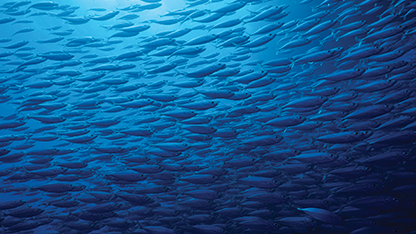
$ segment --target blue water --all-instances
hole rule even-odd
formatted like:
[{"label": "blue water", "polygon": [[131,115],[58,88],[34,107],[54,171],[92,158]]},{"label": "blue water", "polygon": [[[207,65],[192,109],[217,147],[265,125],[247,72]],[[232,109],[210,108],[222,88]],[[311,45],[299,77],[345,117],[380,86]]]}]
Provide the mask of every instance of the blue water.
[{"label": "blue water", "polygon": [[[414,82],[415,4],[411,1],[346,1],[223,0],[201,1],[164,0],[40,1],[0,2],[0,233],[336,233],[414,233],[415,184],[414,143],[416,139]],[[178,30],[188,30],[184,35],[172,36]],[[218,15],[218,19],[206,23],[207,17]],[[271,29],[256,34],[265,25]],[[198,43],[202,36],[213,37]],[[236,9],[220,10],[229,5]],[[232,25],[218,25],[225,21]]]}]

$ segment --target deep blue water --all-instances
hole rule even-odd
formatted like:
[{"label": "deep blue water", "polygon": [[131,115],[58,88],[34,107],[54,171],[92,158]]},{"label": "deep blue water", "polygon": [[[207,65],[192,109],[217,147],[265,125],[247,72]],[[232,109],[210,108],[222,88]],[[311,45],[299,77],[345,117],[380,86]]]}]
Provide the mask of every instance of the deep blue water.
[{"label": "deep blue water", "polygon": [[346,0],[304,1],[245,0],[237,1],[224,0],[200,1],[165,0],[39,1],[0,2],[0,233],[282,233],[414,233],[416,184],[414,145],[416,139],[415,106],[415,3],[411,1]]}]

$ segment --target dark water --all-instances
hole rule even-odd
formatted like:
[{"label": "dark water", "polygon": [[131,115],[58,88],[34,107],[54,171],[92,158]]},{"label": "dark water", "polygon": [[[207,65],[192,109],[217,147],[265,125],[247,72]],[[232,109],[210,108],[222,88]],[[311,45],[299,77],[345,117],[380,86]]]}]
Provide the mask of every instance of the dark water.
[{"label": "dark water", "polygon": [[416,5],[413,1],[356,1],[318,0],[290,1],[244,0],[240,1],[202,0],[196,1],[168,0],[34,1],[0,2],[0,233],[208,233],[414,233],[416,182],[414,147],[416,103],[415,91]]}]

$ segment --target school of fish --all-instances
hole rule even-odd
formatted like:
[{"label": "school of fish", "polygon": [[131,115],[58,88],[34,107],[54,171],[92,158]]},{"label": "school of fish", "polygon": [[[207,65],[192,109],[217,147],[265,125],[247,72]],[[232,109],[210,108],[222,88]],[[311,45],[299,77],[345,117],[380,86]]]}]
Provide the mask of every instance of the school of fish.
[{"label": "school of fish", "polygon": [[65,1],[9,0],[0,3],[0,233],[136,233],[140,234],[293,233],[363,234],[416,233],[416,160],[414,146],[416,142],[416,2],[412,0],[171,0],[148,0],[124,1],[123,5],[104,5],[110,1]]}]

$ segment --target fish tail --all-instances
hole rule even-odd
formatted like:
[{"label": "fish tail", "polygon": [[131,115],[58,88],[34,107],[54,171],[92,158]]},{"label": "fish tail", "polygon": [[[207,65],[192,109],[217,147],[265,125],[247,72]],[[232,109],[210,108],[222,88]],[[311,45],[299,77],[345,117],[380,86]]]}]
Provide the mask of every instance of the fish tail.
[{"label": "fish tail", "polygon": [[34,134],[28,133],[27,136],[25,143],[28,142],[33,135]]},{"label": "fish tail", "polygon": [[[190,18],[188,16],[186,17],[180,22],[180,26],[184,23]],[[192,19],[191,18],[191,20],[192,20]]]},{"label": "fish tail", "polygon": [[360,47],[364,40],[365,39],[363,39],[359,41],[358,47]]},{"label": "fish tail", "polygon": [[100,27],[107,29],[107,32],[110,31],[111,27],[103,25],[100,25]]},{"label": "fish tail", "polygon": [[185,75],[186,77],[186,74],[179,71],[175,69],[174,68],[175,73],[174,76],[181,75]]},{"label": "fish tail", "polygon": [[282,49],[283,48],[279,48],[278,50],[277,48],[275,55],[278,55],[279,53]]},{"label": "fish tail", "polygon": [[[328,37],[328,39],[331,38],[333,39],[333,37],[334,39],[337,33],[336,31],[335,33],[335,29],[331,29],[331,33]],[[324,43],[322,42],[321,42],[322,44]]]}]

